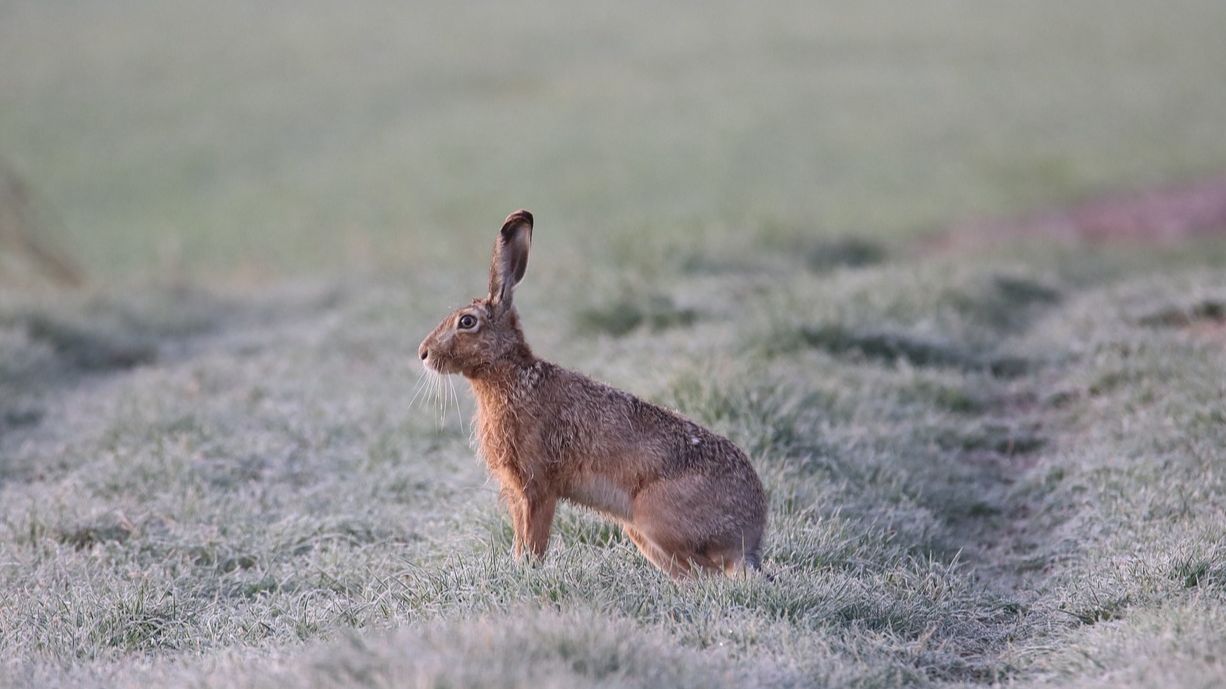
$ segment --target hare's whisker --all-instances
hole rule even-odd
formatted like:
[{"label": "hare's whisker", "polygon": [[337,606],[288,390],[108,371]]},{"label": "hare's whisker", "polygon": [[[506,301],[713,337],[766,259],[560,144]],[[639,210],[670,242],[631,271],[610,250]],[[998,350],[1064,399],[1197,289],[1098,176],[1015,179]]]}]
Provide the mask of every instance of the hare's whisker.
[{"label": "hare's whisker", "polygon": [[434,398],[436,406],[436,410],[438,415],[437,420],[438,428],[443,428],[445,409],[445,404],[443,394],[443,375],[436,372],[434,376],[434,380],[435,394]]},{"label": "hare's whisker", "polygon": [[434,407],[434,423],[439,424],[439,374],[433,373],[430,376],[430,406]]},{"label": "hare's whisker", "polygon": [[451,393],[451,398],[454,404],[457,414],[457,421],[461,428],[463,427],[463,415],[458,398],[458,394],[456,390],[453,378],[449,376],[447,380]]},{"label": "hare's whisker", "polygon": [[408,405],[409,409],[412,409],[415,403],[423,390],[424,390],[427,376],[427,371],[424,365],[419,375],[418,380]]},{"label": "hare's whisker", "polygon": [[420,400],[423,408],[428,408],[432,389],[432,374],[427,368],[424,372],[423,386],[420,392]]},{"label": "hare's whisker", "polygon": [[445,426],[449,420],[449,417],[452,404],[451,387],[451,381],[450,376],[444,376],[443,385],[444,422]]}]

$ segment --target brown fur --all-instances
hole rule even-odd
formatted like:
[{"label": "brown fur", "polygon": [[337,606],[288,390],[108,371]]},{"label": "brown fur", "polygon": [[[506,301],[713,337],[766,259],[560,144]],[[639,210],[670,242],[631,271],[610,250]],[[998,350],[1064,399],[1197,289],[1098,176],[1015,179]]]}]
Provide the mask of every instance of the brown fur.
[{"label": "brown fur", "polygon": [[[673,412],[535,357],[526,343],[512,302],[513,290],[526,269],[533,219],[528,211],[518,211],[507,218],[495,244],[490,277],[490,295],[448,315],[422,343],[418,354],[426,365],[441,373],[460,373],[469,380],[477,402],[476,428],[481,453],[500,484],[513,521],[516,555],[545,556],[556,503],[561,498],[589,507],[620,523],[630,539],[653,564],[679,579],[700,570],[731,572],[758,567],[766,519],[766,501],[761,482],[743,452],[730,441]],[[463,328],[465,315],[476,319],[475,327]]]}]

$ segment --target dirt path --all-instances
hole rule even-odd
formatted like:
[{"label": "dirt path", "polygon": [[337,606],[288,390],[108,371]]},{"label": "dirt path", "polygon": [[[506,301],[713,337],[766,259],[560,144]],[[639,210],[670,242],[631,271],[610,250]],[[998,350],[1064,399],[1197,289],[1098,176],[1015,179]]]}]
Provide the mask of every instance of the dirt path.
[{"label": "dirt path", "polygon": [[1107,194],[1071,206],[1049,209],[1011,218],[979,219],[956,224],[936,237],[929,246],[936,251],[960,252],[1004,241],[1020,239],[1047,239],[1057,241],[1099,243],[1120,241],[1135,242],[1171,242],[1226,233],[1226,174],[1176,185]]}]

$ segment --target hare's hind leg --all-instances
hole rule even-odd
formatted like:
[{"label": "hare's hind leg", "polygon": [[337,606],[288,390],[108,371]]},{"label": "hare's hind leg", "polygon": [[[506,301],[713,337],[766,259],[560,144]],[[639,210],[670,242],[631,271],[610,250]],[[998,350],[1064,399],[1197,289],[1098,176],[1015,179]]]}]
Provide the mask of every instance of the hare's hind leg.
[{"label": "hare's hind leg", "polygon": [[709,572],[735,573],[754,565],[761,538],[761,527],[719,498],[719,486],[713,486],[708,478],[699,474],[657,481],[640,491],[633,504],[633,524],[640,534],[669,560],[686,563],[687,573],[696,567]]},{"label": "hare's hind leg", "polygon": [[659,569],[676,579],[682,579],[689,578],[692,574],[690,561],[679,558],[660,547],[648,538],[639,530],[628,524],[623,524],[623,529],[626,534],[648,560]]}]

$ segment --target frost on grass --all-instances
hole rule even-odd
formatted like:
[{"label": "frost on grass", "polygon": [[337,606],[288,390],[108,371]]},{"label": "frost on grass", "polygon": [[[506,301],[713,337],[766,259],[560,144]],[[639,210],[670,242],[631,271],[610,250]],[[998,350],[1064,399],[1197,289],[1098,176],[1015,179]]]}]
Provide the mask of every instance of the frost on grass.
[{"label": "frost on grass", "polygon": [[[1174,652],[1190,678],[1214,677],[1221,665],[1196,655],[1201,641],[1169,632],[1176,618],[1205,629],[1220,615],[1223,589],[1220,460],[1222,351],[1172,329],[1138,325],[1131,303],[1153,283],[1068,286],[1015,269],[946,270],[938,266],[901,276],[869,270],[803,276],[772,291],[738,290],[743,307],[684,331],[643,329],[638,337],[602,341],[638,365],[613,370],[612,380],[708,424],[746,448],[770,491],[771,525],[763,577],[675,584],[649,567],[614,526],[587,512],[565,506],[558,515],[550,559],[539,568],[514,563],[505,513],[469,444],[468,399],[407,407],[417,376],[411,348],[437,315],[409,291],[377,285],[279,321],[247,316],[278,310],[254,299],[204,319],[209,327],[147,326],[160,355],[133,368],[67,367],[40,387],[15,387],[0,444],[0,586],[7,601],[0,619],[6,683],[20,686],[143,685],[252,686],[842,686],[979,685],[1002,681],[1094,685],[1100,661],[1143,685]],[[807,346],[772,349],[751,333],[778,322],[781,303],[788,318],[839,324]],[[557,335],[537,322],[544,344],[581,371],[600,367],[609,350]],[[82,314],[54,305],[40,308],[86,332],[112,327],[115,311]],[[30,372],[65,354],[28,354],[29,331],[6,350]],[[1201,295],[1222,288],[1213,274],[1187,273]],[[990,365],[1005,355],[1031,362],[1006,376]],[[830,305],[802,301],[815,283],[839,298]],[[1020,305],[1026,317],[998,318],[989,303]],[[1177,301],[1182,286],[1152,298]]]}]

